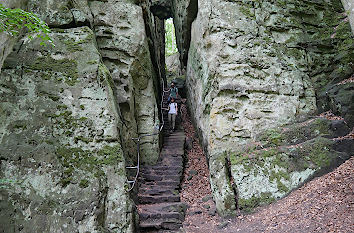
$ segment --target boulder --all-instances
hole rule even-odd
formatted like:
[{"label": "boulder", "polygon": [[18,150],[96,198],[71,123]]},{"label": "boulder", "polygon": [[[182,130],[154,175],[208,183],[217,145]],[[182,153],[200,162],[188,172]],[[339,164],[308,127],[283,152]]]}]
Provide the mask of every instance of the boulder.
[{"label": "boulder", "polygon": [[350,138],[335,138],[349,133],[349,128],[344,121],[333,120],[329,120],[322,118],[318,118],[285,127],[270,129],[258,136],[255,141],[243,147],[237,152],[233,152],[228,155],[231,165],[231,172],[234,183],[237,187],[238,199],[238,207],[244,211],[250,211],[257,206],[267,204],[285,196],[294,189],[298,188],[305,182],[316,176],[323,175],[339,165],[353,155],[354,140]]}]

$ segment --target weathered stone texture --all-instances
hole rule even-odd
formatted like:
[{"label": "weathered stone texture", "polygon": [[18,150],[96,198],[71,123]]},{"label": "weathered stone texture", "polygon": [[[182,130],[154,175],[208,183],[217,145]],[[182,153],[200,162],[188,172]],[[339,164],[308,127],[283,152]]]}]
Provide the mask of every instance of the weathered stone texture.
[{"label": "weathered stone texture", "polygon": [[339,139],[332,140],[331,138],[345,135],[351,130],[343,120],[328,120],[324,118],[317,118],[305,122],[284,127],[270,129],[258,136],[256,141],[240,148],[238,152],[229,154],[228,156],[230,161],[233,180],[237,188],[238,198],[238,207],[242,210],[248,211],[260,205],[269,203],[288,194],[292,190],[298,187],[306,181],[315,176],[321,175],[329,171],[340,164],[353,155],[354,144],[354,140],[349,138]]},{"label": "weathered stone texture", "polygon": [[[326,86],[347,78],[353,73],[352,52],[353,40],[349,25],[346,21],[340,1],[323,2],[285,1],[226,1],[200,0],[198,14],[192,26],[191,43],[188,56],[187,77],[188,99],[194,119],[209,157],[212,187],[219,212],[226,213],[226,198],[222,193],[232,193],[232,186],[224,179],[215,179],[220,175],[212,173],[225,172],[216,166],[214,160],[219,160],[223,152],[236,150],[238,146],[248,142],[259,133],[269,128],[286,124],[316,112],[316,95],[325,97]],[[342,53],[341,59],[335,56]],[[224,190],[217,188],[222,186]]]},{"label": "weathered stone texture", "polygon": [[[0,118],[1,196],[0,229],[13,229],[16,233],[20,229],[25,232],[132,232],[134,221],[133,205],[126,190],[127,188],[125,166],[136,164],[136,145],[130,138],[153,132],[158,120],[156,97],[159,87],[159,79],[164,72],[160,60],[161,53],[155,48],[146,34],[142,9],[135,1],[122,0],[118,1],[53,0],[28,0],[22,8],[37,13],[53,30],[52,36],[56,47],[41,47],[38,40],[30,41],[25,39],[16,45],[16,51],[7,58],[0,80],[0,94],[3,101],[0,105]],[[141,141],[141,160],[145,163],[152,163],[157,160],[159,148],[158,137],[150,137]],[[152,26],[150,30],[163,29],[163,21],[156,20],[156,27]],[[2,59],[13,49],[5,42],[7,51]],[[150,50],[157,53],[151,56]]]},{"label": "weathered stone texture", "polygon": [[351,26],[352,31],[354,34],[354,1],[352,0],[341,0],[343,4],[344,10],[345,8],[346,13],[348,16]]},{"label": "weathered stone texture", "polygon": [[93,32],[87,26],[73,29],[60,29],[50,34],[56,46],[41,47],[38,39],[16,46],[16,50],[7,58],[0,79],[0,131],[1,189],[0,193],[2,201],[0,230],[6,232],[101,232],[105,231],[120,232],[132,232],[133,207],[126,189],[125,161],[121,145],[119,128],[122,124],[118,114],[116,103],[112,88],[113,84],[110,74],[102,62],[96,44]]},{"label": "weathered stone texture", "polygon": [[[152,64],[149,49],[148,40],[145,30],[142,8],[127,1],[92,1],[90,6],[94,19],[94,31],[97,38],[97,43],[104,62],[112,75],[113,80],[117,88],[116,93],[124,122],[123,133],[124,143],[130,158],[136,157],[136,145],[130,138],[144,134],[153,132],[155,126],[158,125],[158,117],[156,97],[156,86],[159,82],[159,78],[156,74]],[[146,137],[142,140],[141,151],[142,156],[141,161],[144,163],[153,163],[157,161],[159,148],[158,136]]]},{"label": "weathered stone texture", "polygon": [[28,10],[35,13],[51,27],[67,28],[84,25],[89,26],[93,19],[87,0],[74,0],[76,1],[68,0],[28,0]]},{"label": "weathered stone texture", "polygon": [[171,0],[172,4],[172,8],[174,23],[176,34],[176,39],[177,45],[180,55],[181,69],[185,68],[187,65],[189,46],[190,48],[191,33],[191,29],[192,23],[197,16],[198,8],[198,0]]}]

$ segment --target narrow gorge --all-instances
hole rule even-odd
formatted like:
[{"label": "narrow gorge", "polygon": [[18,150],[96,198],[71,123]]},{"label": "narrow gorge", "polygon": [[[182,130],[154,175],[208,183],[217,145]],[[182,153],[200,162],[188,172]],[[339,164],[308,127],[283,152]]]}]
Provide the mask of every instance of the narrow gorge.
[{"label": "narrow gorge", "polygon": [[[352,157],[354,152],[354,4],[352,0],[155,0],[0,0],[4,7],[13,9],[18,8],[34,13],[49,26],[52,44],[34,36],[32,40],[24,29],[17,36],[0,31],[0,232],[8,233],[23,232],[144,232],[142,225],[166,232],[149,224],[150,215],[139,216],[138,205],[154,198],[140,195],[156,195],[143,182],[152,178],[165,180],[161,172],[147,168],[158,169],[167,153],[173,159],[163,163],[165,171],[175,163],[174,155],[165,151],[174,143],[174,134],[178,135],[178,155],[182,156],[184,140],[183,130],[170,134],[165,113],[166,101],[163,96],[173,78],[189,109],[199,142],[205,154],[209,169],[212,197],[218,216],[227,217],[250,212],[281,199],[314,178],[326,174]],[[165,50],[165,21],[171,17],[174,23],[178,53],[168,57]],[[184,232],[180,211],[178,224],[165,228],[172,232]],[[162,190],[178,199],[180,184],[170,190]],[[178,168],[177,174],[163,174],[181,180],[183,169]],[[178,67],[170,71],[171,62]],[[185,164],[180,157],[177,163]]]}]

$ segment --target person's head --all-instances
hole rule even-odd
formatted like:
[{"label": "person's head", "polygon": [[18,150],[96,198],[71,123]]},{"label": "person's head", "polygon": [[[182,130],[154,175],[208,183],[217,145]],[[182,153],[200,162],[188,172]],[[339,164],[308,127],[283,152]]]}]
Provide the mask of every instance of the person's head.
[{"label": "person's head", "polygon": [[172,82],[171,85],[172,88],[176,85]]},{"label": "person's head", "polygon": [[174,102],[174,98],[171,98],[171,102]]}]

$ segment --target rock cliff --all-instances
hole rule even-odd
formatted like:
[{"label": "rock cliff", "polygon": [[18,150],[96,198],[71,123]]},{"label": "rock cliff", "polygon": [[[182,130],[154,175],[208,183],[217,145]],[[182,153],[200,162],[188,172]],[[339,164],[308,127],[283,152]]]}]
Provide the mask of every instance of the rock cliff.
[{"label": "rock cliff", "polygon": [[[5,7],[19,7],[34,12],[47,23],[52,30],[50,36],[53,40],[55,47],[48,45],[43,47],[38,40],[29,40],[26,36],[20,40],[2,34],[2,59],[5,63],[0,76],[0,122],[1,198],[2,202],[0,230],[4,232],[134,232],[135,218],[134,204],[128,192],[127,173],[125,166],[136,166],[136,145],[132,139],[146,133],[152,133],[159,124],[158,106],[160,85],[160,79],[164,77],[164,54],[154,46],[164,47],[163,22],[153,17],[148,21],[143,6],[139,6],[137,2],[125,0],[114,1],[60,0],[23,0],[10,3],[6,1]],[[154,135],[141,141],[141,162],[149,164],[156,162],[159,152],[159,137]],[[159,44],[154,41],[159,38]]]},{"label": "rock cliff", "polygon": [[[268,129],[304,119],[313,114],[331,109],[344,117],[350,126],[353,121],[353,106],[338,94],[339,91],[342,96],[352,96],[352,82],[346,87],[336,85],[353,74],[353,35],[345,12],[340,1],[325,2],[303,1],[225,1],[199,0],[197,16],[191,27],[191,41],[188,54],[187,75],[188,101],[206,151],[208,155],[212,187],[219,212],[225,215],[234,213],[236,196],[245,191],[231,185],[234,176],[238,174],[238,169],[229,169],[222,154],[236,152],[241,145],[249,143],[260,133]],[[182,8],[186,1],[179,3]],[[181,34],[179,30],[175,32]]]},{"label": "rock cliff", "polygon": [[133,232],[133,205],[126,191],[125,162],[121,143],[120,132],[122,122],[118,114],[117,103],[113,94],[113,80],[108,70],[101,61],[101,57],[96,47],[94,33],[87,27],[77,27],[79,28],[54,30],[50,35],[56,46],[40,47],[38,39],[30,42],[20,41],[14,52],[7,58],[1,74],[1,111],[0,138],[1,173],[2,183],[1,196],[3,208],[1,208],[2,232],[98,232],[117,229],[121,232]]},{"label": "rock cliff", "polygon": [[[5,2],[6,7],[19,7],[34,12],[48,23],[55,46],[41,46],[38,40],[30,40],[26,37],[13,38],[1,33],[0,82],[0,200],[0,230],[7,232],[133,232],[135,217],[134,204],[128,193],[126,165],[136,165],[136,145],[131,139],[154,131],[159,124],[159,107],[161,86],[166,83],[164,40],[164,19],[173,17],[181,70],[175,73],[183,73],[180,85],[186,82],[188,103],[209,162],[211,188],[218,212],[222,215],[234,215],[237,208],[247,211],[285,196],[304,182],[331,169],[353,155],[353,139],[339,138],[351,131],[354,125],[353,59],[354,51],[352,2],[347,0],[317,1],[219,0],[18,0]],[[160,141],[158,136],[144,138],[141,142],[141,163],[154,164],[158,158]],[[313,115],[330,110],[343,118],[327,120]]]}]

